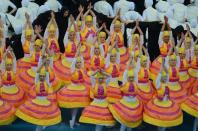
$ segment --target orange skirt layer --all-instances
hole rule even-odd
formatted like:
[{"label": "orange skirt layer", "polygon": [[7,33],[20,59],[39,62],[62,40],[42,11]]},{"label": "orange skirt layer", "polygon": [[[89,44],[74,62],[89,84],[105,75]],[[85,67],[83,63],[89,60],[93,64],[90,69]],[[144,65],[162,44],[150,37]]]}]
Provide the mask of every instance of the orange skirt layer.
[{"label": "orange skirt layer", "polygon": [[[167,106],[163,106],[155,104],[154,100],[156,100],[156,98],[151,100],[145,105],[144,110],[144,116],[149,116],[144,118],[144,120],[149,123],[153,125],[165,127],[174,126],[178,126],[176,125],[181,124],[181,122],[182,112],[180,108],[177,104],[172,101],[171,102],[170,100],[171,104]],[[154,120],[158,121],[159,122],[152,121],[148,121],[147,119],[148,117],[153,119]],[[170,123],[168,124],[165,123]],[[164,120],[164,124],[163,122]],[[158,125],[159,124],[161,125]]]},{"label": "orange skirt layer", "polygon": [[107,106],[99,106],[99,102],[98,105],[90,105],[84,108],[84,109],[81,116],[79,121],[85,123],[100,125],[109,126],[113,126],[115,123],[115,121],[113,117],[108,108],[108,104]]},{"label": "orange skirt layer", "polygon": [[19,59],[21,60],[17,60],[17,74],[19,74],[29,69],[30,67],[31,69],[31,63],[23,61],[23,59]]},{"label": "orange skirt layer", "polygon": [[177,91],[171,90],[169,87],[170,90],[169,95],[171,100],[172,100],[178,104],[182,104],[180,103],[184,102],[188,95],[187,92],[187,90],[181,87],[181,89]]},{"label": "orange skirt layer", "polygon": [[137,106],[133,107],[131,107],[131,103],[129,102],[127,102],[127,105],[124,104],[120,101],[114,104],[109,105],[110,110],[112,113],[115,119],[123,124],[124,124],[129,127],[134,128],[140,125],[142,120],[143,114],[143,105],[138,99],[138,103],[139,102]]},{"label": "orange skirt layer", "polygon": [[9,88],[11,87],[4,87],[4,85],[1,89],[1,93],[0,95],[2,99],[3,100],[7,102],[15,107],[17,107],[21,105],[21,103],[22,105],[25,99],[25,92],[23,91],[24,90],[18,87],[16,87],[18,91],[14,93],[10,92],[9,94],[9,92],[5,92],[4,89]]},{"label": "orange skirt layer", "polygon": [[1,100],[0,101],[0,125],[9,125],[10,124],[16,119],[15,114],[15,108],[11,105]]},{"label": "orange skirt layer", "polygon": [[[154,92],[154,90],[150,82],[149,83],[147,88],[151,88],[149,90],[149,92],[146,92],[144,91],[140,88],[137,89],[137,95],[138,93],[137,97],[145,104],[146,103],[153,98]],[[144,88],[143,86],[142,88]]]},{"label": "orange skirt layer", "polygon": [[[23,105],[20,106],[16,112],[16,116],[24,120],[25,121],[29,122],[33,124],[39,125],[43,125],[47,126],[56,124],[60,122],[61,118],[61,114],[60,110],[56,104],[51,102],[47,105],[37,104],[37,103],[33,101],[37,99],[37,98],[35,99],[26,101]],[[48,122],[43,123],[44,122],[39,123],[39,121],[47,121]],[[50,123],[48,123],[49,120]],[[37,119],[38,121],[36,121]]]},{"label": "orange skirt layer", "polygon": [[[66,88],[68,87],[64,87],[58,91],[57,94],[57,100],[60,107],[67,108],[75,108],[84,107],[90,104],[89,91],[85,86],[85,89],[83,90],[73,90]],[[68,86],[70,86],[69,84]]]},{"label": "orange skirt layer", "polygon": [[186,100],[181,106],[184,111],[193,116],[197,118],[198,116],[198,94],[194,94],[192,95],[186,99]]},{"label": "orange skirt layer", "polygon": [[109,103],[115,103],[119,101],[122,97],[122,93],[120,89],[121,88],[113,87],[109,86],[108,88],[107,86],[107,99]]},{"label": "orange skirt layer", "polygon": [[29,75],[27,71],[26,71],[23,73],[19,74],[16,78],[16,82],[17,86],[21,87],[25,92],[29,92],[29,91],[34,84],[35,80],[35,78]]},{"label": "orange skirt layer", "polygon": [[58,60],[60,61],[56,61],[54,64],[54,69],[55,73],[59,80],[60,79],[62,82],[67,83],[70,81],[70,77],[71,73],[70,68],[66,67],[62,64],[62,60]]}]

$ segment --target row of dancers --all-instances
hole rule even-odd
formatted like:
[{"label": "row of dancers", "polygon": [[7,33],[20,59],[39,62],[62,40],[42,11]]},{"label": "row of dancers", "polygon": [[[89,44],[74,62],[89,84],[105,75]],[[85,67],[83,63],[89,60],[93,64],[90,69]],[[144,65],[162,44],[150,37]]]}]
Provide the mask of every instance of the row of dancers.
[{"label": "row of dancers", "polygon": [[[83,8],[76,22],[71,15],[70,24],[64,37],[65,48],[65,52],[61,54],[58,42],[58,30],[54,14],[51,12],[51,18],[43,38],[40,34],[42,28],[36,25],[33,31],[28,15],[26,13],[26,24],[22,36],[22,44],[25,56],[17,61],[11,47],[5,48],[4,30],[2,25],[0,30],[1,42],[1,65],[0,116],[0,125],[4,125],[11,124],[17,117],[27,122],[37,125],[36,131],[42,130],[47,126],[55,125],[61,122],[61,113],[60,108],[67,108],[71,109],[71,119],[69,122],[71,129],[76,125],[76,116],[79,108],[84,108],[79,120],[82,123],[96,124],[96,131],[101,131],[104,126],[114,126],[117,120],[121,125],[120,131],[128,130],[140,126],[142,121],[159,127],[159,131],[163,131],[168,127],[176,126],[182,124],[183,120],[183,115],[182,110],[195,117],[194,131],[196,131],[198,120],[198,105],[197,101],[198,95],[197,91],[198,87],[198,39],[194,43],[188,27],[187,33],[182,35],[181,40],[175,45],[167,18],[165,16],[159,39],[159,46],[161,54],[155,61],[151,62],[149,56],[146,46],[143,45],[142,33],[137,20],[131,35],[131,42],[128,49],[124,45],[124,24],[119,19],[119,11],[113,21],[109,32],[104,23],[99,29],[97,29],[95,16],[90,8],[83,16]],[[107,33],[109,37],[106,39]]]}]

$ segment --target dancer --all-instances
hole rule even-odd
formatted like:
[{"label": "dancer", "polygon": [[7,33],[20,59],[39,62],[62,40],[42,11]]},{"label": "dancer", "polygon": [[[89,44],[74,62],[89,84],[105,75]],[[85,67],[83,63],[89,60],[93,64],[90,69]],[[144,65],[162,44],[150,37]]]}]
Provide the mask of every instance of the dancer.
[{"label": "dancer", "polygon": [[62,54],[62,59],[55,62],[54,66],[55,72],[56,73],[58,78],[61,80],[62,84],[66,84],[70,83],[70,74],[71,74],[70,70],[72,63],[72,62],[75,58],[75,56],[77,52],[77,49],[78,51],[80,47],[81,49],[79,42],[80,44],[80,34],[77,29],[77,25],[76,25],[73,17],[71,14],[70,18],[70,22],[71,21],[69,26],[66,32],[64,39],[65,52],[63,56]]},{"label": "dancer", "polygon": [[193,80],[194,80],[192,85],[192,89],[191,93],[193,94],[198,92],[198,87],[197,89],[198,85],[198,44],[195,44],[194,47],[194,52],[192,58],[191,65],[191,69],[190,67],[188,71],[189,73],[189,74]]},{"label": "dancer", "polygon": [[[150,69],[151,73],[151,77],[154,81],[155,80],[158,73],[159,73],[162,61],[162,59],[166,57],[169,51],[173,46],[173,41],[172,32],[170,26],[168,22],[168,19],[165,15],[164,20],[165,22],[163,23],[160,34],[158,43],[159,43],[160,52],[160,56],[159,56],[153,61],[151,66]],[[165,30],[166,26],[168,29],[169,30]]]},{"label": "dancer", "polygon": [[44,39],[48,39],[48,43],[47,48],[48,46],[49,50],[53,50],[54,52],[54,59],[52,60],[56,61],[59,60],[60,56],[60,49],[58,41],[59,33],[58,27],[56,22],[54,13],[52,11],[51,13],[51,19],[48,24],[44,34]]},{"label": "dancer", "polygon": [[[114,104],[109,105],[109,108],[115,119],[121,124],[120,131],[125,131],[127,128],[127,131],[131,131],[132,129],[130,128],[134,128],[140,125],[142,121],[143,114],[143,103],[136,97],[137,85],[134,78],[134,69],[129,69],[130,64],[133,64],[133,62],[130,62],[127,67],[123,76],[123,84],[121,88],[123,95],[122,99]],[[133,61],[132,58],[131,61]]]},{"label": "dancer", "polygon": [[48,97],[53,91],[54,90],[50,87],[49,78],[49,74],[48,69],[44,67],[44,63],[41,68],[38,68],[37,73],[35,80],[35,85],[31,91],[31,93],[35,94],[35,97],[32,99],[27,100],[24,104],[19,107],[16,112],[16,116],[23,120],[33,124],[37,125],[36,130],[37,131],[43,131],[41,130],[45,128],[45,126],[49,126],[57,124],[61,122],[61,113],[59,108],[56,103],[50,101]]},{"label": "dancer", "polygon": [[20,106],[24,101],[25,99],[25,94],[22,88],[21,87],[16,85],[16,79],[15,81],[16,75],[16,60],[15,56],[11,47],[8,47],[8,48],[3,57],[2,64],[1,62],[2,66],[1,69],[2,73],[1,75],[2,79],[1,96],[0,96],[2,100],[7,102],[12,105],[16,107]]},{"label": "dancer", "polygon": [[[140,55],[137,61],[135,68],[135,77],[136,75],[135,79],[137,83],[138,88],[137,89],[138,98],[145,104],[151,99],[152,99],[153,95],[154,95],[154,91],[151,83],[149,79],[150,78],[150,74],[149,70],[150,62],[149,55],[147,49],[143,46],[142,46],[140,51]],[[145,54],[144,56],[142,53],[142,48]]]},{"label": "dancer", "polygon": [[106,100],[107,92],[105,78],[109,76],[101,69],[99,69],[93,73],[92,76],[94,76],[96,80],[95,81],[91,90],[92,91],[94,95],[94,99],[89,106],[85,107],[83,111],[79,121],[83,123],[95,124],[96,126],[95,131],[102,131],[104,125],[105,126],[113,126],[115,123],[115,119],[114,121],[113,117],[108,108],[108,101]]},{"label": "dancer", "polygon": [[118,85],[118,80],[119,80],[121,75],[120,68],[119,63],[120,65],[120,59],[119,50],[117,46],[117,45],[116,41],[110,48],[106,58],[105,65],[105,69],[107,73],[111,75],[110,82],[108,83],[107,92],[107,98],[108,102],[113,103],[114,103],[118,101],[122,98],[122,96],[119,84]]},{"label": "dancer", "polygon": [[128,55],[128,51],[126,47],[124,45],[124,38],[123,36],[125,28],[124,23],[121,23],[123,22],[119,20],[120,18],[120,11],[118,11],[118,12],[115,18],[114,18],[110,27],[111,41],[112,46],[116,41],[119,49],[120,58],[120,62],[123,67],[124,66],[126,62],[127,62],[129,57]]},{"label": "dancer", "polygon": [[85,81],[89,81],[89,79],[85,76],[84,63],[83,59],[80,55],[79,50],[76,54],[74,61],[72,62],[71,71],[71,84],[67,85],[57,92],[57,98],[59,106],[63,108],[71,108],[72,110],[72,118],[70,121],[70,127],[73,128],[76,120],[76,116],[79,108],[87,106],[90,102],[89,93],[89,87],[88,89],[85,85]]},{"label": "dancer", "polygon": [[171,98],[170,100],[169,93],[170,91],[167,83],[168,79],[168,70],[166,69],[164,60],[163,58],[161,69],[159,75],[158,75],[156,80],[155,85],[157,91],[157,95],[146,104],[144,108],[143,119],[145,122],[153,125],[158,126],[158,131],[165,131],[166,128],[169,127],[177,126],[183,123],[183,114],[178,104],[176,104]]}]

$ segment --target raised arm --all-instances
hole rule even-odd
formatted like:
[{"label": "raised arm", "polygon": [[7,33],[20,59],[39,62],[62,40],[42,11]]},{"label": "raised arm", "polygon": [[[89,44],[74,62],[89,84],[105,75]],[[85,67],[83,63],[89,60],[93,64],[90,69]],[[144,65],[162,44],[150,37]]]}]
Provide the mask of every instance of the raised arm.
[{"label": "raised arm", "polygon": [[17,8],[10,0],[9,2],[9,7],[13,8],[12,9],[9,13],[9,14],[13,14],[17,9]]},{"label": "raised arm", "polygon": [[110,32],[107,28],[105,23],[103,23],[103,26],[105,31],[108,35],[109,36],[110,36]]},{"label": "raised arm", "polygon": [[137,29],[141,36],[142,34],[143,36],[143,33],[139,25],[139,21],[137,19],[136,21],[136,27]]},{"label": "raised arm", "polygon": [[76,19],[76,21],[77,23],[80,19],[81,17],[81,19],[84,18],[83,15],[84,8],[80,5],[78,9],[79,11],[79,13]]},{"label": "raised arm", "polygon": [[[40,34],[42,31],[42,29],[40,25],[36,25],[35,28],[35,33],[37,37],[38,35],[39,39],[41,39],[44,43],[44,39]],[[33,40],[35,41],[36,37],[35,36]]]}]

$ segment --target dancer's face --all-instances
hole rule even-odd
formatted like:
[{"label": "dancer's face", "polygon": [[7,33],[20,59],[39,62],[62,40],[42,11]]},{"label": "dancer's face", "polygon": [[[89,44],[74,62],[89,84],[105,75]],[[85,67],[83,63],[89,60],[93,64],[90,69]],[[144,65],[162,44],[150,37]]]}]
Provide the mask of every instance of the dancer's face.
[{"label": "dancer's face", "polygon": [[164,36],[163,39],[164,42],[167,43],[169,42],[170,38],[170,36]]},{"label": "dancer's face", "polygon": [[98,56],[99,54],[100,56],[100,52],[99,48],[95,48],[94,50],[94,54]]},{"label": "dancer's face", "polygon": [[88,21],[87,20],[86,25],[88,28],[92,27],[93,23],[92,21]]},{"label": "dancer's face", "polygon": [[145,60],[141,62],[141,66],[144,68],[148,67],[147,66],[147,60]]},{"label": "dancer's face", "polygon": [[79,69],[81,68],[81,61],[77,61],[76,64],[76,68]]},{"label": "dancer's face", "polygon": [[121,29],[121,27],[119,26],[114,26],[114,30],[115,32],[119,32]]},{"label": "dancer's face", "polygon": [[45,79],[45,75],[41,75],[40,73],[39,78],[39,79],[42,83]]},{"label": "dancer's face", "polygon": [[34,47],[36,52],[40,52],[41,48],[40,46],[36,45]]},{"label": "dancer's face", "polygon": [[169,64],[171,67],[175,67],[176,65],[176,60],[172,59],[169,60]]},{"label": "dancer's face", "polygon": [[54,38],[55,36],[55,32],[53,31],[49,31],[48,34],[50,38]]},{"label": "dancer's face", "polygon": [[7,71],[11,71],[12,69],[13,64],[6,64],[6,69]]},{"label": "dancer's face", "polygon": [[134,80],[134,76],[129,76],[128,78],[128,82],[133,82]]},{"label": "dancer's face", "polygon": [[98,83],[101,84],[102,84],[104,79],[101,77],[99,78],[98,79]]},{"label": "dancer's face", "polygon": [[180,58],[183,59],[185,58],[186,54],[184,53],[179,53]]},{"label": "dancer's face", "polygon": [[110,58],[110,60],[112,63],[116,62],[116,55],[111,55]]},{"label": "dancer's face", "polygon": [[165,83],[167,80],[167,76],[162,76],[161,78],[161,82]]},{"label": "dancer's face", "polygon": [[75,32],[70,32],[69,35],[69,39],[72,41],[74,41],[75,36]]},{"label": "dancer's face", "polygon": [[27,35],[26,38],[27,41],[31,41],[32,35]]},{"label": "dancer's face", "polygon": [[106,38],[107,37],[100,37],[100,42],[103,43],[105,42]]},{"label": "dancer's face", "polygon": [[185,48],[188,49],[192,48],[191,47],[191,42],[186,42],[185,44]]}]

